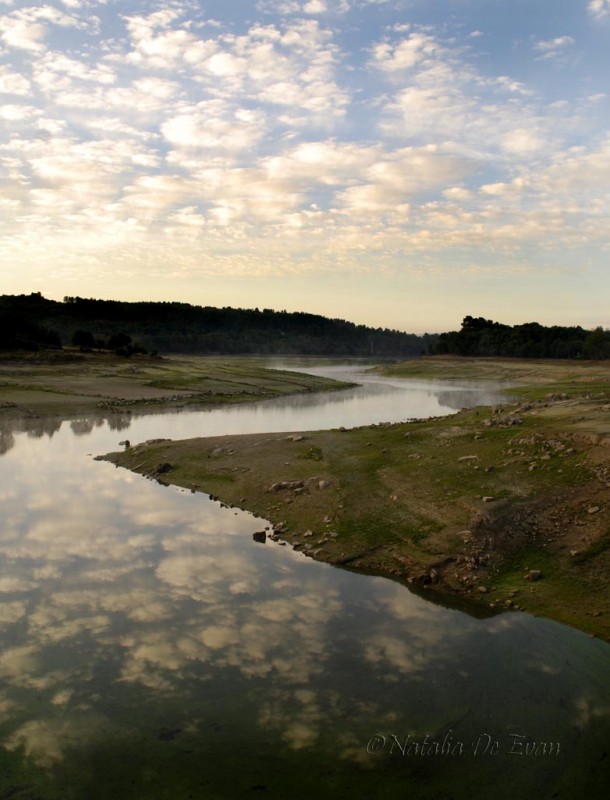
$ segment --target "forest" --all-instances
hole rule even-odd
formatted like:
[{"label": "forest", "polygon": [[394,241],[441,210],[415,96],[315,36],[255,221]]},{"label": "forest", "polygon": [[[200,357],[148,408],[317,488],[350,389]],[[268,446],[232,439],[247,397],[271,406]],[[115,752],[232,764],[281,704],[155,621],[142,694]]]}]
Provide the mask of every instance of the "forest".
[{"label": "forest", "polygon": [[133,302],[67,297],[61,302],[46,299],[39,292],[28,295],[0,295],[0,350],[23,349],[35,350],[48,347],[76,346],[84,350],[107,349],[124,356],[140,352],[201,354],[321,355],[342,356],[408,357],[429,354],[438,336],[433,334],[416,335],[388,329],[374,328],[309,313],[251,309],[204,307],[174,302]]},{"label": "forest", "polygon": [[459,331],[419,335],[388,329],[374,328],[308,313],[252,309],[204,307],[175,302],[133,302],[67,297],[62,302],[46,299],[39,292],[26,295],[0,295],[0,350],[35,350],[73,346],[85,351],[106,350],[125,356],[146,352],[221,355],[284,355],[361,356],[406,358],[432,354],[461,356],[569,359],[610,359],[610,331],[599,327],[591,331],[578,326],[544,326],[536,322],[511,326],[480,317],[466,316]]},{"label": "forest", "polygon": [[505,357],[528,358],[591,359],[597,360],[610,358],[610,331],[598,327],[591,331],[578,326],[570,327],[554,326],[546,327],[534,322],[511,326],[480,317],[465,316],[460,331],[442,333],[431,350],[435,355],[447,354],[473,357]]}]

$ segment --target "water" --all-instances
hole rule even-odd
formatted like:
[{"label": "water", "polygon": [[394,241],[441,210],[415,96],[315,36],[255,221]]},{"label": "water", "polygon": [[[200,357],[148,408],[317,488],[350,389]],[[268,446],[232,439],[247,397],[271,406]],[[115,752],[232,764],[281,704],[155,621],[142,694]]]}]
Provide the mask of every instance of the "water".
[{"label": "water", "polygon": [[350,392],[292,398],[205,412],[62,422],[33,420],[2,431],[0,561],[0,798],[140,799],[173,798],[400,798],[606,797],[609,773],[607,751],[610,729],[609,646],[568,627],[517,612],[481,620],[431,603],[390,580],[360,575],[317,563],[288,548],[251,540],[262,523],[245,512],[222,508],[207,497],[163,486],[91,457],[116,448],[119,441],[270,430],[283,431],[352,425],[445,413],[467,404],[497,401],[494,388],[376,380]]}]

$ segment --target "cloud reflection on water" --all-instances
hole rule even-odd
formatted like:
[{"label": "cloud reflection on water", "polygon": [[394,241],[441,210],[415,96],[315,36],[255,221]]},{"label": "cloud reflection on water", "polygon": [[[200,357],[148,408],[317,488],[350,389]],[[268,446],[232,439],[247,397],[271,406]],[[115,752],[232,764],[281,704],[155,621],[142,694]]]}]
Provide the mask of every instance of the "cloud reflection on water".
[{"label": "cloud reflection on water", "polygon": [[[1,462],[4,524],[0,530],[0,593],[2,745],[12,754],[21,752],[44,770],[69,762],[72,753],[141,734],[170,702],[180,724],[203,748],[208,746],[210,719],[249,726],[251,741],[278,742],[297,754],[331,747],[337,757],[370,766],[363,747],[374,730],[433,733],[453,725],[472,731],[509,726],[522,731],[545,720],[547,731],[571,744],[573,756],[583,748],[581,732],[608,728],[610,701],[606,678],[610,660],[609,647],[559,625],[512,613],[481,621],[430,603],[386,579],[357,575],[316,563],[287,548],[253,543],[251,536],[262,521],[212,502],[206,497],[165,487],[83,456],[80,440],[64,427],[53,440],[24,440]],[[109,433],[104,426],[93,429],[103,448]]]}]

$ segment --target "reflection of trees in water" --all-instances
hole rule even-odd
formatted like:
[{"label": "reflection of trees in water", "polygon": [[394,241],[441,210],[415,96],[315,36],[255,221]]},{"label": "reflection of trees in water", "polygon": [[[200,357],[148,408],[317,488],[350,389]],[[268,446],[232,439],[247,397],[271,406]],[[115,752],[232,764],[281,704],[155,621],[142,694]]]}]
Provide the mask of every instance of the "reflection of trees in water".
[{"label": "reflection of trees in water", "polygon": [[12,431],[0,430],[0,456],[6,453],[12,449],[15,443],[14,437]]},{"label": "reflection of trees in water", "polygon": [[[28,437],[39,439],[46,435],[50,438],[60,429],[65,420],[57,417],[23,417],[0,420],[0,456],[12,449],[15,443],[14,433],[26,433]],[[69,423],[72,433],[76,436],[90,435],[95,428],[103,427],[106,422],[111,430],[120,431],[130,427],[132,418],[128,415],[118,415],[106,418],[102,415],[70,420]]]},{"label": "reflection of trees in water", "polygon": [[2,420],[0,423],[0,454],[3,454],[12,449],[15,443],[14,434],[24,432],[31,438],[41,438],[46,434],[50,439],[60,428],[62,423],[61,419],[51,418],[34,418],[26,417],[26,418]]},{"label": "reflection of trees in water", "polygon": [[131,417],[128,415],[118,415],[114,416],[108,417],[107,422],[109,429],[115,431],[121,431],[127,429],[131,426]]},{"label": "reflection of trees in water", "polygon": [[93,419],[82,419],[80,420],[72,420],[70,423],[70,427],[72,431],[76,436],[80,436],[90,434],[94,427],[95,423]]},{"label": "reflection of trees in water", "polygon": [[52,417],[48,418],[39,418],[23,419],[23,428],[27,433],[28,437],[33,438],[40,438],[46,434],[50,439],[61,427],[62,423],[61,419]]}]

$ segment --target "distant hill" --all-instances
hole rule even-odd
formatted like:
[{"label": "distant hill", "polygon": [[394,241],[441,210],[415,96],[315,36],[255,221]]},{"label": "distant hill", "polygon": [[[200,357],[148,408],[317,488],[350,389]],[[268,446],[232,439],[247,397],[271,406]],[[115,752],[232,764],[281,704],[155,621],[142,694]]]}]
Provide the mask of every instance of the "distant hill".
[{"label": "distant hill", "polygon": [[128,354],[142,350],[170,353],[361,356],[411,357],[429,353],[438,338],[436,334],[415,335],[394,330],[374,328],[306,313],[268,310],[203,307],[173,302],[127,302],[67,297],[61,302],[45,299],[39,292],[28,295],[0,295],[0,349],[54,347],[73,344],[88,349],[103,347]]}]

